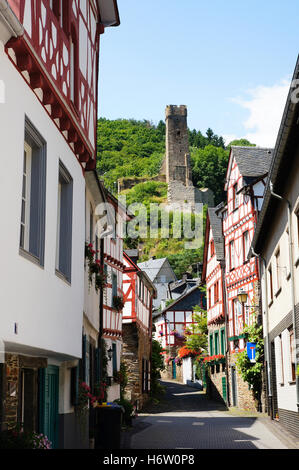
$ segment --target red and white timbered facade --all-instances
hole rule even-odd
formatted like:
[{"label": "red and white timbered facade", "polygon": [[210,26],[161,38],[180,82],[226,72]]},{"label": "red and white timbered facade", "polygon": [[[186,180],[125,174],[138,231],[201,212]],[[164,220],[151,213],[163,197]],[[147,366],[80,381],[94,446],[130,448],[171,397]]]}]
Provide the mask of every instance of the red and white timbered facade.
[{"label": "red and white timbered facade", "polygon": [[104,237],[104,268],[107,275],[107,283],[104,291],[103,314],[103,336],[106,338],[122,340],[122,311],[118,311],[114,306],[114,298],[117,297],[123,298],[123,272],[125,268],[123,256],[123,240],[122,235],[124,222],[127,218],[126,210],[119,205],[117,200],[106,190],[107,197],[107,201],[110,205],[112,214],[111,215],[112,220],[117,220],[115,231],[115,235]]},{"label": "red and white timbered facade", "polygon": [[[229,162],[225,189],[227,193],[227,205],[223,213],[223,232],[225,243],[226,277],[225,281],[226,287],[228,315],[228,333],[230,344],[230,351],[234,352],[237,347],[240,351],[245,348],[245,340],[243,336],[244,325],[251,325],[253,318],[254,308],[249,306],[255,306],[260,301],[256,298],[257,284],[259,279],[258,260],[254,256],[248,261],[247,257],[253,237],[259,211],[262,203],[267,174],[267,170],[270,160],[269,156],[271,152],[269,149],[249,148],[243,148],[244,156],[247,151],[247,161],[252,168],[250,176],[244,175],[244,159],[240,164],[234,156],[235,150],[232,146]],[[239,290],[247,291],[248,296],[247,305],[243,307],[237,298]],[[264,166],[259,169],[260,161]]]},{"label": "red and white timbered facade", "polygon": [[123,286],[125,306],[123,312],[123,323],[132,323],[136,322],[143,330],[147,335],[151,336],[152,324],[152,313],[153,299],[156,295],[156,289],[146,274],[124,253],[124,264],[125,266],[123,276]]},{"label": "red and white timbered facade", "polygon": [[167,308],[162,311],[155,319],[155,339],[159,341],[163,348],[166,348],[170,346],[182,346],[184,339],[184,335],[185,329],[195,323],[193,307],[197,305],[204,309],[206,305],[205,297],[205,293],[200,290],[198,286],[196,286],[183,295]]},{"label": "red and white timbered facade", "polygon": [[[12,37],[5,45],[8,56],[31,88],[75,154],[82,167],[88,169],[95,168],[96,155],[97,99],[99,35],[104,32],[105,26],[118,25],[119,21],[116,3],[111,0],[39,0],[8,0],[9,5],[16,17],[23,26],[23,33],[16,37]],[[115,19],[111,20],[110,24],[101,17],[101,11],[105,13],[108,3],[113,4],[115,11]]]}]

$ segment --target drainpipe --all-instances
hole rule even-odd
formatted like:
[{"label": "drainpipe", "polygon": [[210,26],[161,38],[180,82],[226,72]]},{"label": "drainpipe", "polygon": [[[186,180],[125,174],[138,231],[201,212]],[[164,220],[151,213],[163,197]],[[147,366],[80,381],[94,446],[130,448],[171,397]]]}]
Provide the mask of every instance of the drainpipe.
[{"label": "drainpipe", "polygon": [[[274,419],[273,414],[273,398],[271,378],[271,349],[269,333],[269,322],[268,299],[268,291],[266,273],[266,260],[259,254],[255,253],[254,249],[251,247],[251,251],[254,256],[259,259],[261,265],[261,260],[262,262],[264,278],[264,283],[263,281],[265,296],[264,302],[265,306],[265,323],[263,320],[263,328],[265,325],[266,349],[266,356],[267,366],[266,370],[267,374],[268,394],[268,405],[270,412],[271,419]],[[260,271],[261,273],[261,268]]]},{"label": "drainpipe", "polygon": [[223,304],[225,321],[225,325],[226,347],[225,355],[226,359],[226,366],[225,370],[226,374],[227,392],[227,398],[226,402],[228,408],[230,405],[230,398],[229,375],[229,367],[228,369],[229,361],[229,351],[230,353],[229,339],[228,312],[227,303],[226,288],[225,275],[226,277],[225,268],[225,260],[221,260],[220,263],[222,274],[222,282]]},{"label": "drainpipe", "polygon": [[[292,312],[292,316],[294,337],[296,343],[297,337],[296,319],[295,310],[295,290],[294,281],[293,258],[293,246],[292,235],[291,212],[291,204],[289,200],[273,192],[273,184],[270,180],[270,191],[271,195],[277,199],[286,203],[287,205],[289,234],[288,232],[289,252],[290,278],[291,284],[291,292]],[[299,412],[299,378],[296,373],[296,390],[297,408]],[[295,369],[297,372],[298,364],[297,354],[295,354]]]}]

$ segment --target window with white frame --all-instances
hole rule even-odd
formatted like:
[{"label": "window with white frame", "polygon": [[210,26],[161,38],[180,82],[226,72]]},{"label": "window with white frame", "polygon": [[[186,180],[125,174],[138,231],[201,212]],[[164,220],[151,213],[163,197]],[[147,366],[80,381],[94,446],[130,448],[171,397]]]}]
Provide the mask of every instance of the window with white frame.
[{"label": "window with white frame", "polygon": [[60,273],[71,283],[72,248],[72,222],[73,200],[73,182],[72,178],[62,162],[59,162],[58,191],[57,218],[57,231],[56,254],[56,270]]},{"label": "window with white frame", "polygon": [[295,382],[296,380],[296,352],[294,336],[294,331],[292,326],[288,330],[289,337],[289,341],[290,361],[290,368],[289,381],[291,382]]},{"label": "window with white frame", "polygon": [[46,143],[27,117],[25,119],[25,136],[24,143],[22,183],[21,215],[20,234],[20,248],[24,250],[21,254],[25,252],[33,256],[36,261],[43,266],[44,256],[45,232],[45,214],[46,192]]},{"label": "window with white frame", "polygon": [[281,287],[281,264],[280,249],[278,249],[275,254],[276,273],[276,284],[277,292]]},{"label": "window with white frame", "polygon": [[282,336],[280,333],[275,339],[276,365],[277,380],[280,385],[284,385],[284,360],[283,347]]},{"label": "window with white frame", "polygon": [[240,303],[237,298],[233,300],[233,308],[234,326],[234,334],[235,336],[239,336],[240,332],[239,323],[240,325],[240,317],[242,317],[242,307]]},{"label": "window with white frame", "polygon": [[247,231],[246,230],[243,234],[243,262],[245,263],[247,261],[247,257],[249,250],[249,245],[250,247],[249,240],[249,232]]},{"label": "window with white frame", "polygon": [[234,241],[232,240],[229,244],[229,262],[230,270],[231,270],[235,268],[235,256]]},{"label": "window with white frame", "polygon": [[273,299],[273,282],[272,269],[272,265],[270,264],[268,268],[268,281],[269,289],[270,303]]}]

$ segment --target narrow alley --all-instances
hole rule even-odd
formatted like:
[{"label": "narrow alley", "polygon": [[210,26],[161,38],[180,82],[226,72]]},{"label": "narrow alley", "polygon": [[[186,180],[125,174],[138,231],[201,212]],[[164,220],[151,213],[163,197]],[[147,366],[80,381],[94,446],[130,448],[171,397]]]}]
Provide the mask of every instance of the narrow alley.
[{"label": "narrow alley", "polygon": [[161,382],[166,388],[166,394],[161,403],[155,405],[139,415],[134,421],[133,428],[129,431],[125,432],[123,438],[123,448],[128,449],[263,449],[285,449],[289,448],[287,441],[282,442],[280,437],[273,433],[267,424],[267,418],[262,418],[242,416],[235,416],[219,403],[213,402],[207,399],[204,392],[173,381]]}]

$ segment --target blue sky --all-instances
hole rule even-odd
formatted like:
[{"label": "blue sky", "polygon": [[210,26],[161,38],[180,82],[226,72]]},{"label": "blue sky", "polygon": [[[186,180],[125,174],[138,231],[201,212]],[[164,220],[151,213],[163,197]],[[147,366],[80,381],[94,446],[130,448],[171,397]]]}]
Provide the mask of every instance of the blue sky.
[{"label": "blue sky", "polygon": [[209,126],[219,135],[224,135],[227,139],[245,136],[259,145],[274,145],[288,89],[298,54],[298,30],[299,2],[295,0],[209,0],[118,0],[121,22],[118,28],[108,28],[101,38],[100,65],[99,115],[110,119],[123,118],[148,119],[155,123],[164,118],[164,111],[167,104],[186,104],[188,108],[188,126],[205,132]]}]

